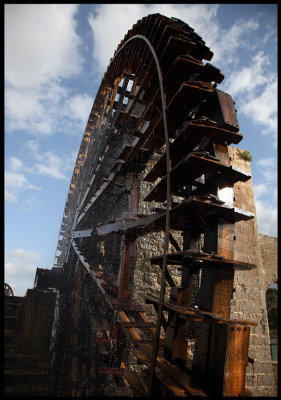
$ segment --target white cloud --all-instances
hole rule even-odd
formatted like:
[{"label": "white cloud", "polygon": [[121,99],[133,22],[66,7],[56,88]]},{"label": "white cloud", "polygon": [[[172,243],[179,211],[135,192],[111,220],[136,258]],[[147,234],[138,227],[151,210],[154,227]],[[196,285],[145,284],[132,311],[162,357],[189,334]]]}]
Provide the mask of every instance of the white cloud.
[{"label": "white cloud", "polygon": [[74,18],[78,5],[70,4],[9,4],[5,6],[5,77],[7,81],[15,87],[19,87],[32,88],[47,82],[51,79],[55,79],[59,77],[68,77],[81,71],[81,57],[78,52],[78,46],[80,42],[79,36],[75,32],[76,23]]},{"label": "white cloud", "polygon": [[269,81],[265,86],[261,94],[257,95],[256,96],[253,92],[244,103],[241,111],[252,119],[255,124],[261,124],[264,128],[263,133],[266,134],[270,133],[274,133],[275,139],[277,141],[277,77],[273,81],[267,80]]},{"label": "white cloud", "polygon": [[[208,4],[195,4],[191,5],[171,4],[132,4],[122,5],[122,13],[120,13],[120,5],[104,4],[95,8],[95,13],[89,16],[88,21],[93,33],[93,55],[95,62],[94,67],[101,72],[105,71],[116,48],[126,33],[138,19],[155,12],[171,17],[176,17],[188,23],[203,38],[214,53],[212,62],[226,74],[226,91],[233,96],[238,96],[242,99],[237,106],[238,112],[246,115],[256,124],[260,125],[265,133],[271,133],[274,137],[274,147],[276,143],[277,120],[276,116],[277,106],[277,82],[276,75],[271,72],[271,60],[266,52],[266,48],[263,42],[256,39],[254,35],[258,33],[262,22],[265,32],[269,32],[269,25],[264,26],[264,22],[261,15],[256,15],[247,20],[242,18],[238,19],[227,29],[222,28],[218,22],[217,13],[220,5]],[[242,49],[248,53],[248,58],[241,59]],[[104,34],[104,26],[107,26],[107,35]]]},{"label": "white cloud", "polygon": [[268,78],[265,73],[266,68],[269,64],[269,58],[261,50],[254,58],[250,60],[250,66],[244,67],[240,70],[235,72],[231,75],[231,81],[228,87],[228,91],[234,96],[235,96],[242,92],[250,92],[258,86],[261,86],[268,82]]},{"label": "white cloud", "polygon": [[[15,88],[8,85],[5,91],[5,113],[7,122],[6,127],[7,131],[18,130],[26,130],[29,134],[40,138],[52,135],[57,132],[72,134],[81,134],[85,128],[87,121],[93,102],[93,98],[86,93],[73,95],[70,89],[62,87],[59,83],[53,81],[39,86],[33,89],[19,88]],[[19,104],[19,97],[21,100]]]},{"label": "white cloud", "polygon": [[265,202],[257,199],[255,203],[256,207],[257,214],[257,218],[259,233],[264,234],[275,237],[277,237],[277,207],[272,206],[272,205]]},{"label": "white cloud", "polygon": [[[217,31],[217,25],[211,23],[215,17],[219,6],[212,4],[122,4],[120,9],[120,4],[103,4],[95,8],[95,15],[91,14],[88,19],[91,28],[93,32],[94,47],[93,54],[95,61],[94,67],[100,72],[104,72],[109,64],[110,58],[112,58],[117,47],[129,29],[140,19],[150,14],[159,13],[168,17],[173,17],[178,18],[184,21],[194,28],[199,35],[206,33],[205,37],[212,37]],[[106,25],[106,35],[104,31]]]},{"label": "white cloud", "polygon": [[19,248],[15,249],[5,251],[5,282],[9,284],[12,288],[15,295],[20,296],[24,296],[27,288],[32,288],[34,280],[37,264],[40,260],[41,256],[36,253],[32,252]]},{"label": "white cloud", "polygon": [[231,75],[231,79],[225,90],[233,96],[237,98],[236,105],[238,112],[243,114],[257,126],[261,127],[261,133],[271,135],[273,147],[277,147],[277,77],[275,72],[273,73],[270,68],[270,57],[260,50],[253,58],[249,57],[249,65],[244,67],[240,70],[233,71]]},{"label": "white cloud", "polygon": [[32,195],[30,196],[29,196],[21,202],[21,207],[24,211],[33,212],[35,211],[33,210],[37,210],[41,208],[40,202],[37,197],[37,196]]},{"label": "white cloud", "polygon": [[268,189],[268,186],[266,184],[262,183],[258,184],[253,186],[254,190],[255,198],[257,199],[262,196],[262,195],[267,193]]},{"label": "white cloud", "polygon": [[22,161],[19,159],[13,156],[11,156],[9,162],[9,168],[11,172],[16,172],[25,170],[25,167]]},{"label": "white cloud", "polygon": [[[26,149],[29,150],[30,160],[28,166],[20,159],[11,155],[7,161],[7,167],[5,173],[5,200],[11,203],[18,203],[18,196],[20,192],[34,190],[41,190],[41,188],[35,185],[30,182],[30,176],[41,175],[61,180],[68,180],[71,178],[67,175],[73,168],[75,160],[73,154],[60,157],[52,151],[41,152],[39,143],[33,140],[29,140],[26,144]],[[23,205],[25,210],[30,209],[34,206],[37,210],[39,207],[38,199],[34,196],[29,196],[22,205]]]},{"label": "white cloud", "polygon": [[276,169],[266,169],[264,168],[260,170],[261,174],[265,177],[267,181],[276,181],[277,179],[277,174]]},{"label": "white cloud", "polygon": [[52,178],[59,179],[68,180],[65,174],[70,167],[68,160],[71,157],[60,157],[53,152],[49,151],[44,152],[40,152],[40,147],[39,143],[33,140],[29,140],[26,144],[26,147],[30,150],[34,163],[31,167],[32,174],[44,175]]},{"label": "white cloud", "polygon": [[17,203],[17,197],[19,193],[25,190],[40,190],[40,188],[36,186],[31,184],[24,175],[23,173],[18,173],[10,171],[6,171],[5,174],[5,199],[9,202],[13,203]]},{"label": "white cloud", "polygon": [[258,160],[256,164],[259,171],[266,179],[267,182],[272,182],[273,180],[277,180],[277,162],[275,158],[273,157],[269,157],[267,158],[263,158],[259,160]]},{"label": "white cloud", "polygon": [[265,158],[258,160],[256,164],[262,167],[269,167],[276,166],[276,164],[277,164],[275,159],[273,158]]},{"label": "white cloud", "polygon": [[20,89],[14,87],[8,86],[5,90],[5,112],[6,116],[10,119],[11,129],[17,128],[20,129],[28,129],[30,125],[25,121],[41,120],[44,113],[44,109],[40,103],[39,100],[37,91],[33,89],[25,90],[27,89]]},{"label": "white cloud", "polygon": [[12,186],[17,178],[18,184],[18,188],[25,184],[27,189],[30,188],[37,188],[33,185],[29,184],[23,173],[34,175],[43,175],[58,179],[70,179],[65,174],[74,168],[73,167],[75,160],[74,154],[67,155],[59,157],[55,152],[49,151],[41,151],[39,142],[34,140],[28,140],[25,145],[25,149],[30,153],[27,153],[30,159],[28,168],[22,160],[14,156],[10,157],[7,162],[7,170],[6,174],[10,179]]},{"label": "white cloud", "polygon": [[35,161],[34,165],[32,166],[34,174],[42,174],[47,175],[54,178],[61,179],[70,179],[69,172],[73,171],[75,160],[76,162],[77,153],[73,152],[70,154],[64,154],[59,157],[55,152],[49,151],[44,152],[41,151],[39,143],[33,140],[29,140],[26,144],[27,148],[31,149],[31,154]]},{"label": "white cloud", "polygon": [[224,66],[224,68],[231,66],[232,71],[235,64],[236,66],[240,58],[237,56],[237,52],[243,48],[247,48],[249,44],[246,37],[254,31],[258,29],[259,25],[257,22],[252,19],[249,20],[239,19],[231,26],[227,29],[229,30],[221,28],[215,23],[217,27],[216,31],[212,32],[212,36],[208,34],[208,30],[209,26],[206,26],[205,30],[206,32],[206,37],[210,39],[209,45],[214,53],[214,58],[213,56],[212,62],[218,63],[222,63]]},{"label": "white cloud", "polygon": [[258,171],[263,175],[266,180],[267,184],[273,182],[271,181],[277,180],[277,162],[275,158],[273,157],[266,157],[268,158],[263,158],[257,161],[256,163]]},{"label": "white cloud", "polygon": [[[11,4],[5,6],[5,107],[6,131],[23,130],[37,137],[52,135],[56,132],[81,135],[85,127],[90,110],[89,94],[80,94],[82,100],[81,109],[76,112],[70,106],[77,96],[72,100],[73,93],[69,87],[63,85],[62,79],[78,76],[82,71],[83,58],[79,50],[82,43],[75,30],[77,24],[75,17],[79,5],[69,4]],[[83,106],[87,107],[83,114],[81,110]]]},{"label": "white cloud", "polygon": [[73,96],[66,101],[65,103],[64,110],[65,117],[70,117],[81,122],[86,126],[87,121],[94,101],[94,99],[86,93],[81,93],[83,94],[78,94]]}]

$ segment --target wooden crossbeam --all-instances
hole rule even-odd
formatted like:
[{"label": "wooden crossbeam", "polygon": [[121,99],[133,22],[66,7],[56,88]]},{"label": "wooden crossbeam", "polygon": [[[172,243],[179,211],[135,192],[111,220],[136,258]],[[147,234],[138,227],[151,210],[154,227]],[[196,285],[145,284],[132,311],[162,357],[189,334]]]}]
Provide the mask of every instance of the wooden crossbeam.
[{"label": "wooden crossbeam", "polygon": [[[232,320],[224,318],[217,314],[210,312],[198,309],[191,307],[180,306],[175,302],[171,300],[166,298],[164,301],[164,306],[167,310],[171,310],[176,312],[183,318],[187,320],[191,320],[199,322],[207,321],[211,323],[220,324],[224,323],[233,324],[239,324],[256,326],[257,322],[249,321]],[[142,295],[148,303],[158,304],[159,300],[158,296],[149,294]]]},{"label": "wooden crossbeam", "polygon": [[[231,166],[227,166],[219,161],[219,160],[209,156],[205,153],[190,153],[174,167],[171,173],[171,177],[172,185],[171,189],[172,193],[178,190],[184,186],[193,184],[196,179],[208,171],[213,171],[224,176],[224,178],[228,180],[232,183],[239,181],[244,181],[250,179],[251,175]],[[144,199],[144,201],[155,201],[162,202],[166,200],[166,194],[167,178],[165,176]]]},{"label": "wooden crossbeam", "polygon": [[[208,253],[201,252],[197,252],[189,250],[182,251],[168,254],[167,261],[168,265],[181,265],[189,261],[193,263],[191,265],[199,267],[211,265],[213,266],[217,265],[221,267],[232,268],[236,270],[248,270],[255,269],[257,265],[240,261],[228,259],[221,256]],[[159,255],[160,256],[153,256],[151,259],[151,263],[161,265],[163,256]]]}]

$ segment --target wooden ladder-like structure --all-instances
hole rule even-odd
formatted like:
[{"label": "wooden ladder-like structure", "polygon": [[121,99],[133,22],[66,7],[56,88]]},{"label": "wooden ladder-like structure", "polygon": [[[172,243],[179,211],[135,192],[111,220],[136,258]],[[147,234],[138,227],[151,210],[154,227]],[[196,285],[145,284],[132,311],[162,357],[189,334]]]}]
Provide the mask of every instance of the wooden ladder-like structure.
[{"label": "wooden ladder-like structure", "polygon": [[[52,357],[52,394],[77,396],[114,395],[150,395],[156,393],[175,396],[238,396],[245,395],[245,377],[247,362],[251,321],[230,320],[230,304],[235,270],[248,270],[256,266],[234,259],[235,222],[253,218],[253,214],[235,207],[233,189],[234,182],[249,180],[250,176],[232,165],[227,146],[241,142],[234,102],[230,95],[215,88],[223,79],[222,73],[210,63],[212,53],[200,36],[190,27],[180,20],[153,14],[138,21],[120,43],[103,78],[93,106],[77,158],[64,213],[55,264],[61,268],[65,284],[60,290],[61,298],[55,323],[56,333]],[[155,318],[147,318],[144,304],[139,304],[134,295],[134,266],[138,256],[137,245],[138,237],[164,232],[163,254],[151,257],[151,263],[159,266],[160,291],[145,294],[145,302],[154,306]],[[188,358],[187,335],[195,340],[193,358]],[[151,205],[149,214],[138,214],[141,202]],[[180,270],[180,282],[175,281],[173,269]],[[145,184],[153,188],[142,198]],[[169,252],[169,244],[174,247],[174,252]]]}]

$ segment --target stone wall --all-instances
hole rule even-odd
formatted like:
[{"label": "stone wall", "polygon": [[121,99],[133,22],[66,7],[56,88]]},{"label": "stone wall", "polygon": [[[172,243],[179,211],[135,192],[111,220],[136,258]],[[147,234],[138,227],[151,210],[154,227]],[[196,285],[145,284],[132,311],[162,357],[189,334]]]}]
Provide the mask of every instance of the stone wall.
[{"label": "stone wall", "polygon": [[[254,264],[258,267],[250,271],[236,271],[234,281],[234,291],[231,303],[231,318],[236,319],[253,321],[257,323],[257,327],[251,327],[251,335],[249,351],[249,357],[255,360],[253,364],[248,363],[246,374],[246,387],[250,389],[254,396],[275,396],[277,393],[273,375],[270,347],[269,331],[266,304],[266,291],[271,282],[277,282],[277,239],[263,235],[259,235],[256,217],[247,222],[241,221],[236,224],[234,255],[234,259]],[[135,293],[137,300],[143,303],[148,315],[153,319],[154,309],[152,305],[145,305],[142,296],[146,291],[160,291],[160,266],[152,266],[149,257],[163,253],[164,233],[153,233],[138,239],[138,255],[135,268]],[[256,215],[252,178],[245,183],[239,182],[234,185],[234,206],[250,212]],[[150,208],[160,206],[156,203],[152,204],[141,201],[154,185],[144,182],[141,177],[139,213],[148,214]],[[250,163],[239,157],[237,148],[229,147],[229,152],[232,164],[251,174]],[[176,281],[181,271],[173,270],[172,274]],[[179,244],[182,238],[174,232]],[[171,246],[169,251],[176,251]],[[142,173],[143,177],[147,170]]]},{"label": "stone wall", "polygon": [[265,290],[267,290],[269,286],[273,283],[278,283],[277,255],[277,238],[266,235],[259,234],[259,238],[261,255],[262,260],[261,265],[261,271],[263,278],[261,284],[263,284]]},{"label": "stone wall", "polygon": [[[247,222],[243,221],[236,223],[235,228],[235,233],[236,239],[234,249],[234,259],[256,264],[257,268],[250,271],[239,271],[235,272],[234,285],[235,290],[231,304],[231,318],[250,320],[257,323],[257,327],[251,327],[251,332],[249,352],[249,357],[255,360],[253,364],[248,363],[246,374],[246,387],[252,390],[254,396],[259,396],[263,395],[272,396],[276,395],[275,384],[273,374],[270,346],[269,329],[268,324],[266,302],[266,292],[268,285],[272,282],[270,277],[269,283],[265,283],[266,267],[264,262],[268,256],[268,248],[273,249],[277,239],[268,240],[268,245],[263,235],[259,236],[257,221],[252,178],[246,182],[239,182],[234,185],[234,193],[235,199],[234,206],[253,213],[256,217]],[[231,159],[231,163],[245,171],[251,174],[250,163],[240,158],[238,154],[238,149],[233,147],[229,147],[229,152]],[[274,269],[274,257],[270,268]],[[277,272],[277,260],[275,257],[275,269]],[[274,252],[276,255],[277,247]]]}]

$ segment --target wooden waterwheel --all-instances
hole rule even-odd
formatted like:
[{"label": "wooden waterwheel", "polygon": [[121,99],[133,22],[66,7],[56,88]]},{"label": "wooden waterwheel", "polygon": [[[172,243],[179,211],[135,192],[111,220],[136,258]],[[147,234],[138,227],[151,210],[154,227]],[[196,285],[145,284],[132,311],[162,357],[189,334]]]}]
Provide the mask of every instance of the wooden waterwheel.
[{"label": "wooden waterwheel", "polygon": [[[217,89],[224,77],[218,68],[209,63],[213,54],[199,35],[187,23],[155,13],[138,21],[121,41],[104,75],[92,108],[77,158],[63,216],[56,262],[61,268],[65,283],[61,291],[51,363],[52,393],[56,395],[88,396],[125,394],[130,395],[163,394],[169,396],[210,395],[237,396],[245,394],[245,379],[251,322],[230,320],[230,306],[235,269],[249,270],[255,266],[234,259],[235,222],[252,218],[252,213],[234,207],[233,183],[250,179],[248,174],[232,166],[228,152],[228,145],[239,143],[242,139],[232,96]],[[148,318],[145,304],[137,301],[135,295],[134,266],[141,250],[137,246],[139,238],[158,233],[163,239],[162,253],[152,256],[151,263],[159,267],[159,288],[152,293],[143,288],[145,302],[153,305],[154,316]],[[187,331],[195,342],[192,358],[188,357]],[[174,282],[173,267],[180,271],[180,280]],[[147,213],[139,213],[140,205],[145,202]],[[144,196],[144,189],[148,184],[152,188]]]}]

